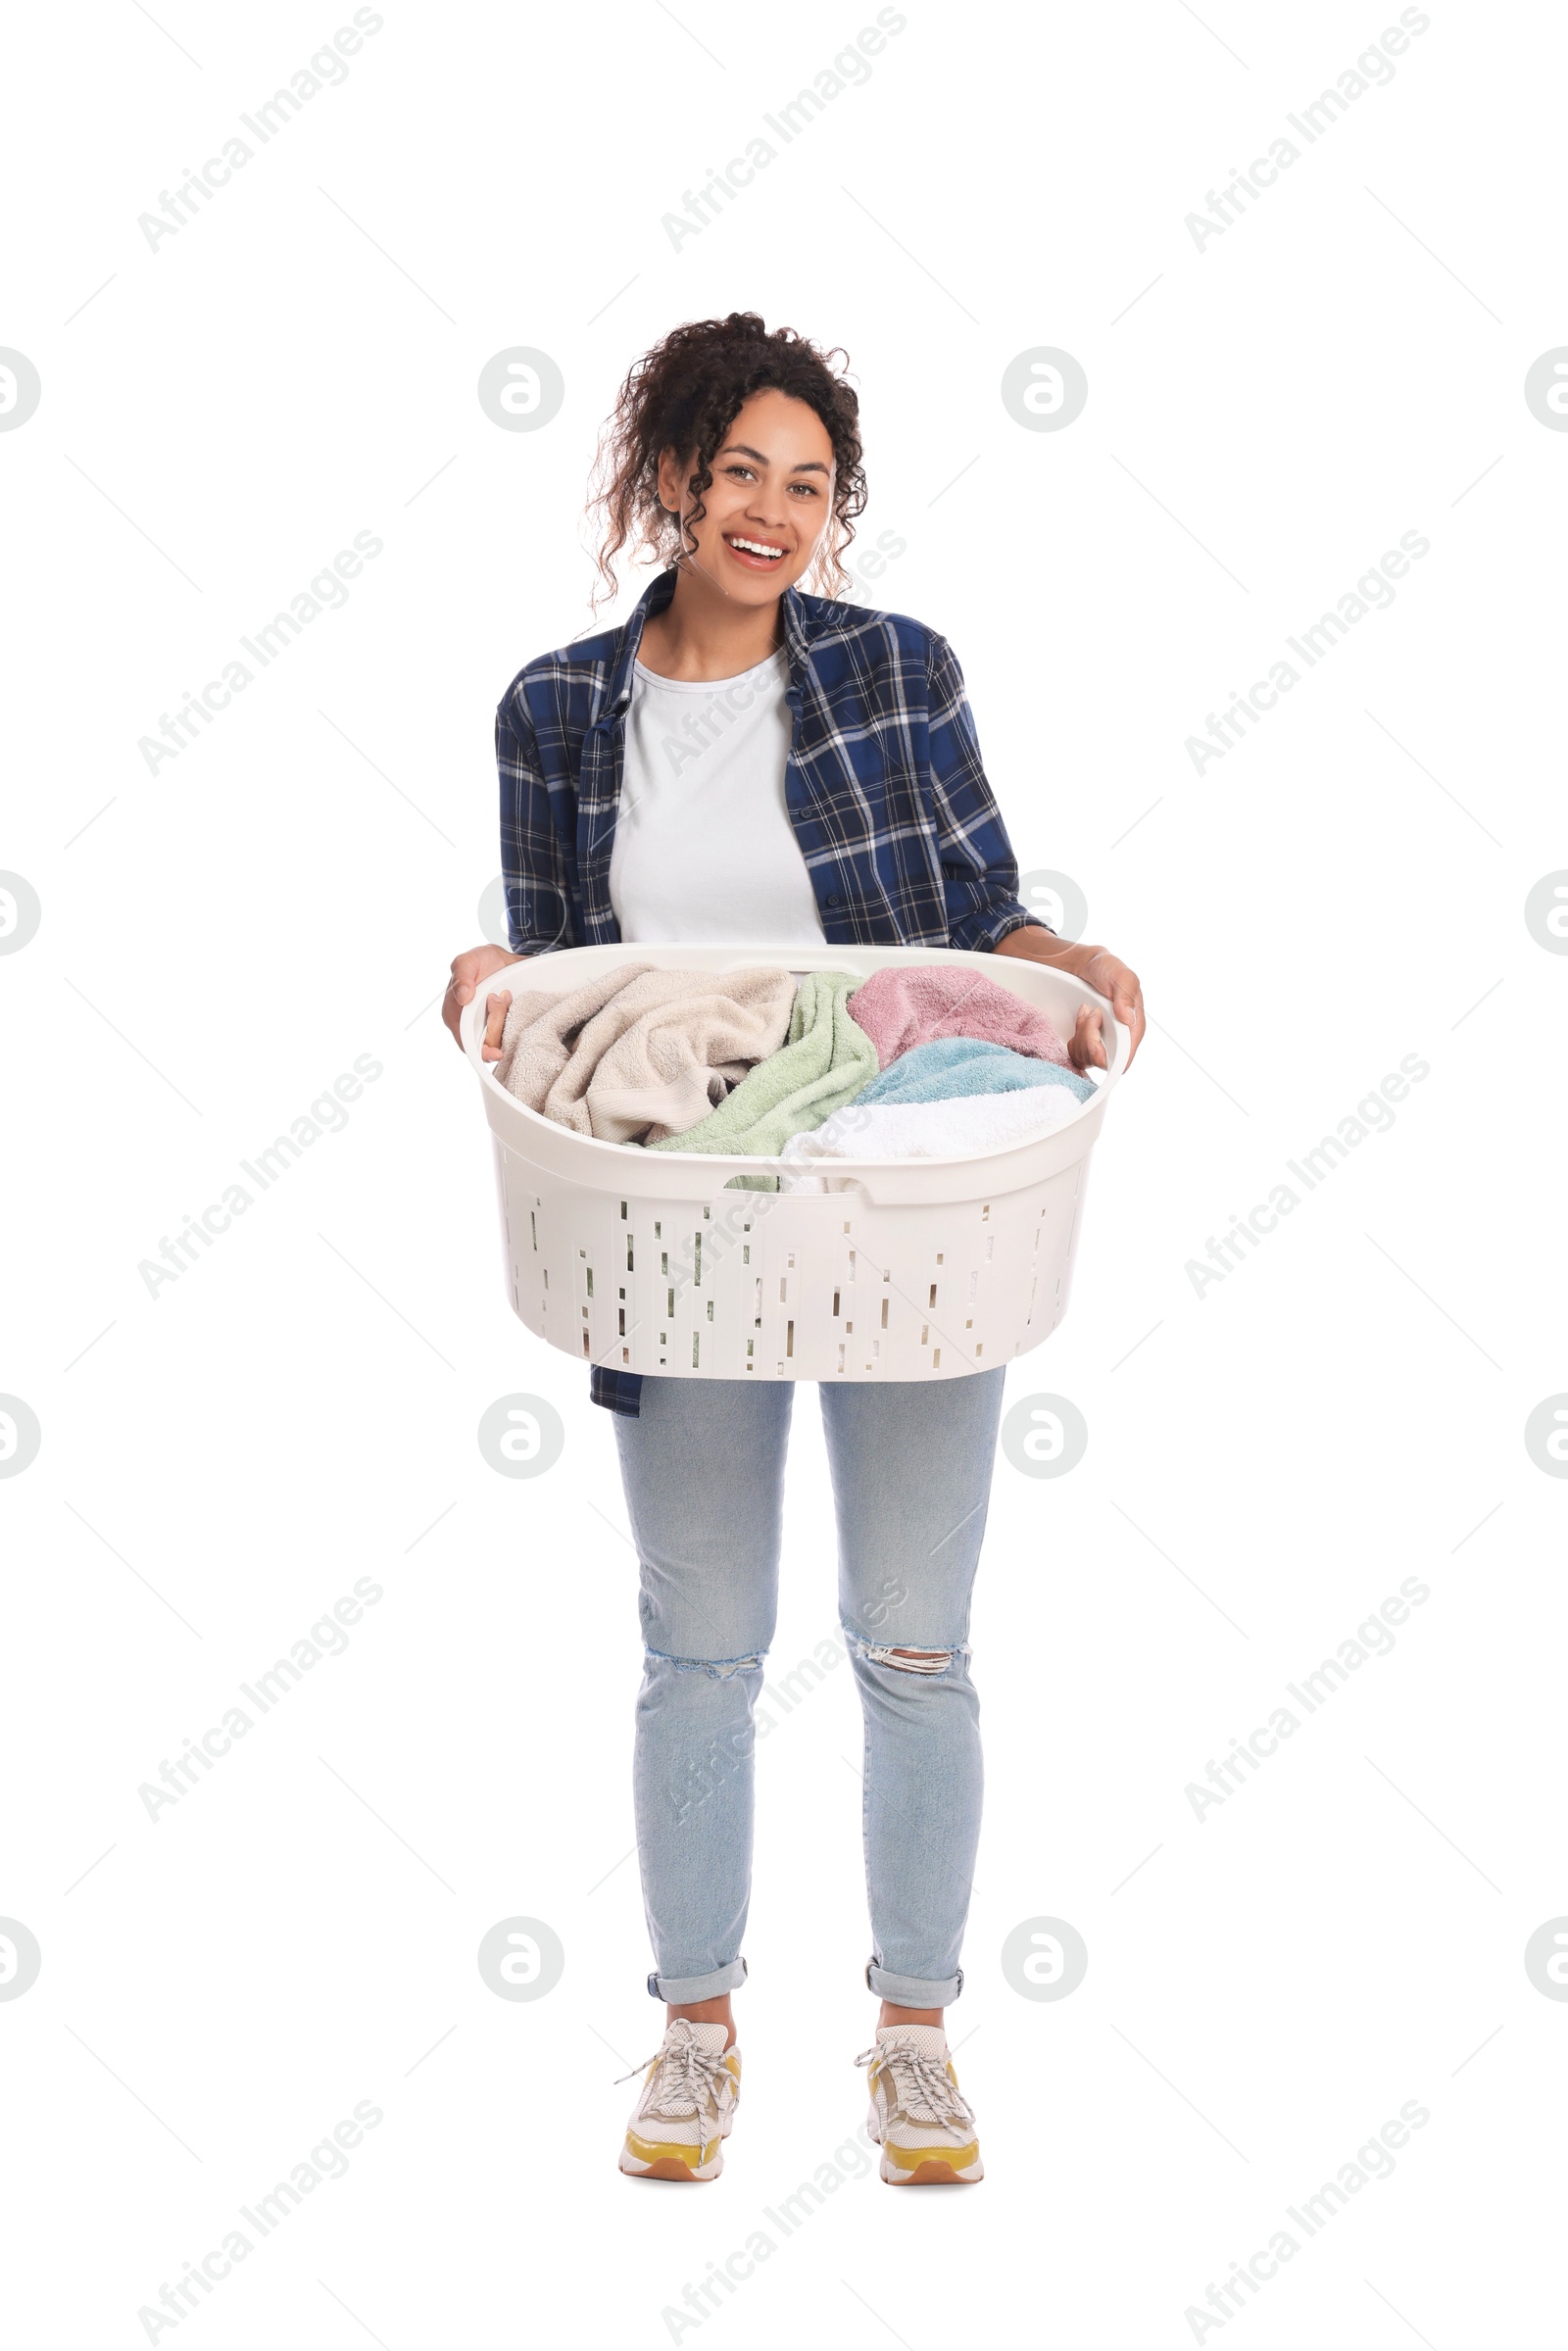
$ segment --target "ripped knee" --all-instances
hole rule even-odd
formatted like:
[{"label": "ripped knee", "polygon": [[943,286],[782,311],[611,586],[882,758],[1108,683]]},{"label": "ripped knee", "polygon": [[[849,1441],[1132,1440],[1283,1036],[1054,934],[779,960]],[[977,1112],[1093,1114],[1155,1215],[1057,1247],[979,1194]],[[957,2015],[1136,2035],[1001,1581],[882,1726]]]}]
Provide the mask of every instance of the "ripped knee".
[{"label": "ripped knee", "polygon": [[966,1656],[967,1650],[928,1650],[881,1646],[856,1640],[855,1650],[864,1661],[915,1676],[925,1677],[938,1676],[947,1673],[956,1657]]},{"label": "ripped knee", "polygon": [[649,1665],[666,1665],[677,1671],[701,1673],[715,1679],[728,1679],[738,1674],[760,1673],[767,1651],[756,1651],[734,1657],[722,1658],[708,1658],[672,1655],[651,1649],[645,1649],[645,1659]]}]

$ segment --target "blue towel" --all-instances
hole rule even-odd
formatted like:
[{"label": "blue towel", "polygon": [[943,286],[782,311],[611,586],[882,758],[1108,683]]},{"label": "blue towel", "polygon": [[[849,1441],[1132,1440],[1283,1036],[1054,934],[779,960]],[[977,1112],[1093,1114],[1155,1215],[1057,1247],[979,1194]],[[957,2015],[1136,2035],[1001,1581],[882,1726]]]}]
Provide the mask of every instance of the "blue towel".
[{"label": "blue towel", "polygon": [[924,1103],[969,1096],[995,1095],[1038,1086],[1056,1085],[1067,1087],[1080,1102],[1089,1100],[1096,1090],[1090,1080],[1061,1065],[1023,1055],[1002,1045],[957,1037],[934,1039],[897,1057],[854,1098],[856,1106]]}]

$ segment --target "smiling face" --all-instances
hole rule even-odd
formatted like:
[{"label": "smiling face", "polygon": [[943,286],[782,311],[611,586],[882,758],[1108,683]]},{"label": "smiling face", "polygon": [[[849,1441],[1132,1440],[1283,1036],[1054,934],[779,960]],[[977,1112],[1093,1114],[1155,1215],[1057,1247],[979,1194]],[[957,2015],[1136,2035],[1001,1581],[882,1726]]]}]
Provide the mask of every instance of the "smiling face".
[{"label": "smiling face", "polygon": [[660,493],[666,508],[686,517],[688,554],[681,569],[697,574],[734,600],[759,607],[776,599],[808,569],[831,513],[833,455],[829,434],[813,408],[771,387],[755,394],[742,406],[711,462],[712,482],[702,497],[706,513],[693,521],[696,500],[689,486],[695,464],[666,452],[660,465]]}]

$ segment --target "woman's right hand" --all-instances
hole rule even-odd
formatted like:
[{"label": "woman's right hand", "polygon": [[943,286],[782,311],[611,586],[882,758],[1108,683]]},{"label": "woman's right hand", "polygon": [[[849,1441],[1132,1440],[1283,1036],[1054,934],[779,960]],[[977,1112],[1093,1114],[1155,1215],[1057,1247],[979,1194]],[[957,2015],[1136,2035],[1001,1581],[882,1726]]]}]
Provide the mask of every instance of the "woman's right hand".
[{"label": "woman's right hand", "polygon": [[[459,955],[451,964],[452,977],[443,1000],[441,1016],[461,1051],[460,1021],[463,1010],[473,999],[481,984],[499,970],[523,959],[507,950],[487,944]],[[512,1001],[510,991],[502,991],[487,998],[485,1034],[481,1057],[490,1062],[501,1057],[501,1041],[506,1015]]]}]

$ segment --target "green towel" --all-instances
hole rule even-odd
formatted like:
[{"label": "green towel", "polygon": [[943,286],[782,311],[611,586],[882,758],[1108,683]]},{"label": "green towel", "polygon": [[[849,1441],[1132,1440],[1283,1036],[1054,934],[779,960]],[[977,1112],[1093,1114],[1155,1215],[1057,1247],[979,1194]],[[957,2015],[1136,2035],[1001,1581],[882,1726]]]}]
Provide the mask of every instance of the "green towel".
[{"label": "green towel", "polygon": [[[777,1156],[791,1135],[813,1129],[854,1098],[880,1070],[875,1046],[847,1010],[847,996],[862,983],[859,975],[818,970],[805,975],[796,996],[786,1042],[748,1073],[720,1105],[685,1133],[668,1136],[650,1146],[651,1150]],[[736,1180],[750,1189],[776,1189],[776,1176]]]}]

